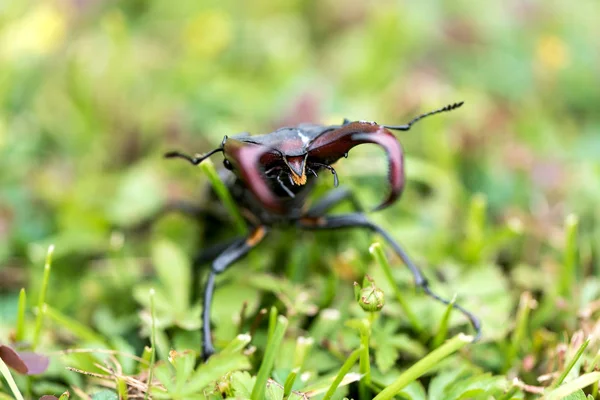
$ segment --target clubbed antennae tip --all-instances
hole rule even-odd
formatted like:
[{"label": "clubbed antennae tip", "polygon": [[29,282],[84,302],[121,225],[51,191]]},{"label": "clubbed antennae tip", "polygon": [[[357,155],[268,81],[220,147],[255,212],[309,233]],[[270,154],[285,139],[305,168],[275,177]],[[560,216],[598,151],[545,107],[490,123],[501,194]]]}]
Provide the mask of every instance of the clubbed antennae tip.
[{"label": "clubbed antennae tip", "polygon": [[456,109],[460,107],[464,104],[464,100],[459,102],[448,105],[441,110],[440,111],[440,112],[445,111],[450,111]]},{"label": "clubbed antennae tip", "polygon": [[466,103],[463,101],[459,101],[458,103],[450,104],[443,108],[446,108],[445,112],[446,111],[450,111],[454,110],[458,108],[464,104]]},{"label": "clubbed antennae tip", "polygon": [[404,125],[394,126],[390,126],[384,125],[384,127],[388,129],[404,131],[408,131],[411,127],[414,124],[418,121],[426,117],[444,112],[451,111],[460,107],[464,104],[464,100],[456,103],[450,104],[442,108],[422,114],[418,116],[411,120],[408,124]]}]

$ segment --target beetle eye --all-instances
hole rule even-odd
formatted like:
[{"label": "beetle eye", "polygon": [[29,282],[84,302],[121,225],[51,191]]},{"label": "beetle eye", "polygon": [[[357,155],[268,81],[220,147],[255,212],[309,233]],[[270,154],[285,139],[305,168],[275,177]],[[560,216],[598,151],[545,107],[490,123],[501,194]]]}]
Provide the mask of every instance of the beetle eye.
[{"label": "beetle eye", "polygon": [[233,168],[232,164],[228,159],[224,159],[223,162],[224,167],[229,170],[232,170]]}]

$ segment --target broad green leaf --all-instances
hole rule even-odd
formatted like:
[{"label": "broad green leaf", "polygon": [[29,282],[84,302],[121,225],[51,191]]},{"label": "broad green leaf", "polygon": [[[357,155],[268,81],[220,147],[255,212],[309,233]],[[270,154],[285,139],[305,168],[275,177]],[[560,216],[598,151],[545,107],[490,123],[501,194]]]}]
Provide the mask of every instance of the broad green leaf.
[{"label": "broad green leaf", "polygon": [[235,371],[250,369],[251,366],[247,356],[240,354],[221,354],[219,353],[214,355],[205,363],[198,367],[182,390],[182,393],[189,395],[200,392],[208,385],[212,382],[217,380],[227,373]]},{"label": "broad green leaf", "polygon": [[103,390],[101,391],[96,393],[92,395],[92,400],[118,400],[118,394],[110,390]]},{"label": "broad green leaf", "polygon": [[175,368],[176,376],[176,387],[175,391],[179,392],[188,380],[194,370],[195,365],[196,361],[196,353],[192,351],[188,351],[178,352],[172,350],[170,354],[170,360],[172,364]]},{"label": "broad green leaf", "polygon": [[563,400],[587,400],[587,398],[584,392],[581,389],[563,398]]},{"label": "broad green leaf", "polygon": [[138,222],[156,212],[162,204],[165,192],[161,186],[158,174],[158,170],[153,166],[147,164],[137,166],[128,170],[122,175],[115,194],[110,197],[108,211],[111,220],[119,226],[126,226],[130,224]]},{"label": "broad green leaf", "polygon": [[405,399],[412,400],[426,400],[427,398],[425,391],[422,385],[419,381],[414,381],[408,385],[401,391],[397,394]]},{"label": "broad green leaf", "polygon": [[152,245],[152,261],[157,273],[160,282],[164,289],[170,303],[172,313],[177,314],[183,314],[188,308],[190,299],[191,269],[188,257],[174,244],[165,240],[159,240]]},{"label": "broad green leaf", "polygon": [[[510,329],[511,313],[513,309],[514,299],[507,295],[509,286],[506,278],[498,266],[486,264],[475,267],[469,272],[454,278],[454,291],[459,294],[456,302],[479,317],[481,321],[484,337],[488,340],[504,338]],[[458,317],[464,324],[464,318],[460,313],[455,311],[452,315],[454,322]]]},{"label": "broad green leaf", "polygon": [[252,376],[247,372],[235,371],[231,376],[230,381],[236,398],[250,398],[250,397],[256,378]]},{"label": "broad green leaf", "polygon": [[284,395],[284,388],[273,380],[269,380],[266,385],[265,398],[268,400],[282,400]]},{"label": "broad green leaf", "polygon": [[428,391],[428,396],[429,400],[442,399],[446,397],[446,389],[456,382],[462,373],[462,369],[453,369],[445,371],[438,374],[434,377],[429,384]]},{"label": "broad green leaf", "polygon": [[501,377],[492,377],[490,373],[486,373],[482,374],[478,374],[464,380],[460,380],[455,382],[447,389],[445,398],[449,400],[467,399],[474,396],[487,393],[491,390],[496,389],[505,382],[505,379]]},{"label": "broad green leaf", "polygon": [[396,347],[389,343],[378,343],[374,350],[375,357],[375,361],[378,369],[384,374],[390,370],[394,366],[395,362],[399,355],[399,352]]},{"label": "broad green leaf", "polygon": [[164,362],[160,362],[155,365],[153,372],[154,376],[165,388],[169,392],[174,392],[176,388],[172,369]]}]

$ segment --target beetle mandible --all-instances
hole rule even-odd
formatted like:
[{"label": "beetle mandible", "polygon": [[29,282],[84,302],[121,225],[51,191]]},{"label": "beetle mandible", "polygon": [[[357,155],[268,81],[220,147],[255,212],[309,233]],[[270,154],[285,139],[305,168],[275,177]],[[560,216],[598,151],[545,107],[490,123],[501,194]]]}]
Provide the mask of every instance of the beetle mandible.
[{"label": "beetle mandible", "polygon": [[[309,124],[281,128],[271,133],[252,136],[246,133],[230,137],[225,136],[219,147],[203,155],[192,156],[175,151],[164,154],[168,158],[183,158],[196,166],[215,153],[223,153],[225,167],[233,172],[236,178],[231,189],[238,206],[242,208],[250,233],[247,237],[237,239],[227,245],[212,261],[211,268],[204,288],[202,317],[203,329],[202,352],[204,360],[214,353],[210,327],[210,313],[216,276],[250,252],[267,234],[269,229],[279,224],[289,224],[305,230],[332,230],[348,228],[365,228],[381,235],[408,267],[417,286],[431,297],[445,304],[451,303],[433,292],[420,269],[413,263],[404,250],[384,229],[370,221],[363,212],[334,215],[327,214],[332,207],[343,201],[354,200],[349,190],[333,190],[309,208],[305,207],[307,198],[320,172],[328,169],[334,176],[334,186],[338,187],[338,176],[332,165],[357,145],[371,143],[381,146],[387,154],[389,169],[388,179],[390,188],[388,195],[375,210],[380,210],[389,206],[399,199],[405,184],[403,152],[401,145],[391,130],[408,131],[414,123],[428,116],[453,110],[461,106],[463,101],[418,116],[405,125],[380,125],[373,122],[344,120],[341,125],[328,126]],[[481,325],[479,319],[458,304],[452,305],[466,316],[476,331],[476,340],[481,335]]]}]

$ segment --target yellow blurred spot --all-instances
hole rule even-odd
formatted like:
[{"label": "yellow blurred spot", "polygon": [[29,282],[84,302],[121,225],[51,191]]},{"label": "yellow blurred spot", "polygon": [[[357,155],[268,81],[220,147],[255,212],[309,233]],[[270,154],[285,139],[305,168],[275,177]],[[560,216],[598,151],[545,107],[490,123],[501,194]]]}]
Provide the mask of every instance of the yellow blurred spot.
[{"label": "yellow blurred spot", "polygon": [[551,35],[540,38],[537,48],[537,59],[538,61],[544,69],[549,69],[553,71],[559,70],[567,66],[569,62],[569,52],[567,46],[558,36]]},{"label": "yellow blurred spot", "polygon": [[333,114],[335,115],[329,115],[323,120],[323,124],[326,125],[341,125],[345,117],[339,116],[341,115],[337,115]]},{"label": "yellow blurred spot", "polygon": [[40,2],[37,6],[21,18],[6,27],[3,34],[0,38],[0,56],[10,59],[15,59],[26,56],[35,55],[44,55],[50,53],[58,47],[62,42],[64,38],[66,29],[66,23],[65,16],[56,8],[46,2]]},{"label": "yellow blurred spot", "polygon": [[116,9],[109,12],[102,18],[101,23],[102,28],[110,35],[113,39],[122,38],[127,34],[127,27],[126,18],[120,10]]},{"label": "yellow blurred spot", "polygon": [[229,15],[219,10],[208,10],[193,17],[184,28],[183,33],[183,40],[188,51],[193,54],[205,58],[212,58],[218,55],[228,47],[232,40],[232,22]]}]

